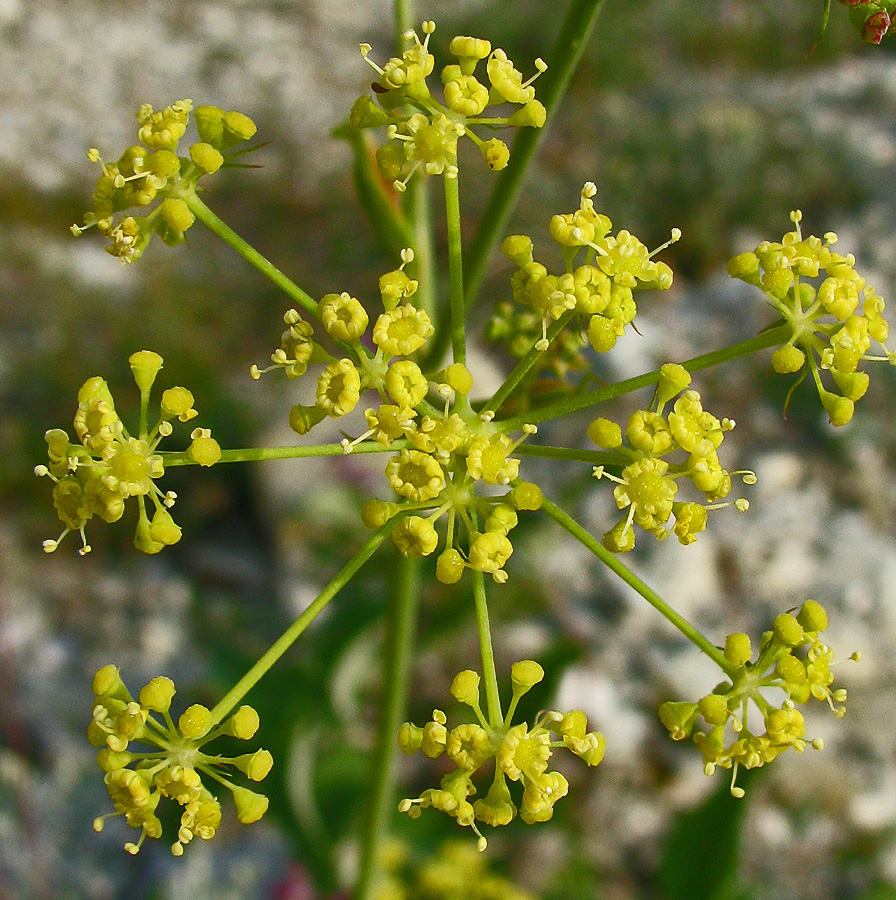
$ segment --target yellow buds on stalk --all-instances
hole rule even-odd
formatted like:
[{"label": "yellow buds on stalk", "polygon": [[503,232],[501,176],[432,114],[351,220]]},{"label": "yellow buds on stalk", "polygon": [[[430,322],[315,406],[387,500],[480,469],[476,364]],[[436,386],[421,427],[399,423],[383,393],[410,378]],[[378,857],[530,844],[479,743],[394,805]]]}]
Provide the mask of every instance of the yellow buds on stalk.
[{"label": "yellow buds on stalk", "polygon": [[[735,784],[739,766],[751,769],[767,764],[790,748],[801,754],[808,746],[821,750],[824,742],[806,738],[804,717],[796,707],[814,699],[825,702],[839,719],[845,712],[846,690],[833,687],[833,650],[818,637],[828,626],[828,618],[822,604],[808,599],[795,614],[783,613],[776,618],[772,629],[763,635],[756,659],[752,662],[751,641],[745,633],[727,635],[724,648],[727,680],[697,702],[666,702],[659,709],[660,718],[675,741],[691,737],[703,754],[706,774],[711,776],[717,767],[732,769],[731,794],[741,798],[745,792]],[[762,734],[750,723],[761,720],[765,729]]]},{"label": "yellow buds on stalk", "polygon": [[[65,528],[60,538],[43,542],[46,553],[55,551],[63,537],[70,531],[80,532],[82,540],[81,555],[90,551],[85,534],[86,523],[95,515],[111,523],[123,516],[126,499],[136,496],[139,515],[134,544],[143,552],[154,553],[180,540],[181,530],[174,522],[169,511],[177,496],[171,491],[163,492],[155,483],[165,472],[163,456],[156,451],[159,443],[173,432],[172,420],[187,422],[196,416],[192,393],[183,387],[171,388],[163,392],[158,420],[152,428],[148,427],[147,414],[150,393],[163,360],[153,351],[139,351],[130,357],[131,368],[141,394],[141,415],[137,435],[130,434],[117,414],[107,383],[99,376],[87,380],[79,392],[74,428],[79,443],[72,443],[64,430],[52,429],[46,433],[49,464],[35,467],[35,474],[50,477],[55,483],[53,494],[54,504]],[[193,429],[187,455],[193,462],[210,467],[221,458],[221,449],[209,429]],[[151,518],[146,506],[147,498],[152,504],[154,511]]]},{"label": "yellow buds on stalk", "polygon": [[[784,235],[781,242],[762,241],[754,251],[736,255],[728,264],[728,274],[761,289],[774,309],[782,315],[792,334],[786,344],[774,351],[771,364],[778,374],[801,373],[800,380],[810,373],[832,426],[842,426],[852,420],[855,404],[866,392],[869,382],[868,374],[857,370],[863,360],[885,361],[896,366],[896,351],[886,348],[889,326],[883,316],[885,302],[854,268],[856,260],[852,254],[843,255],[831,250],[838,236],[830,231],[822,239],[815,236],[803,237],[801,227],[802,214],[798,210],[791,213],[794,230]],[[821,371],[829,371],[836,391],[828,390],[822,382]],[[873,341],[880,345],[884,355],[868,353]]]},{"label": "yellow buds on stalk", "polygon": [[[730,505],[722,501],[731,491],[732,475],[739,475],[745,484],[755,484],[755,475],[748,471],[730,473],[721,466],[717,453],[726,432],[734,428],[733,420],[717,418],[703,409],[699,393],[688,389],[675,401],[672,411],[663,416],[663,409],[690,381],[690,374],[680,365],[669,364],[662,366],[657,389],[655,410],[638,410],[629,417],[625,432],[626,447],[620,425],[601,416],[588,426],[588,437],[600,447],[620,453],[632,460],[616,476],[602,466],[594,467],[594,476],[615,482],[614,497],[623,517],[604,535],[604,545],[613,552],[627,552],[635,546],[634,525],[651,532],[661,541],[669,535],[668,522],[674,517],[674,532],[682,544],[691,544],[706,525],[707,511]],[[677,497],[679,483],[688,479],[695,489],[705,495],[706,504],[679,501]],[[748,508],[748,502],[742,497],[732,504],[741,513]],[[664,458],[676,453],[680,462]]]},{"label": "yellow buds on stalk", "polygon": [[268,797],[232,782],[224,773],[226,766],[236,769],[253,782],[262,781],[270,771],[274,760],[266,749],[230,758],[209,754],[202,748],[220,736],[231,736],[243,741],[253,738],[259,726],[259,716],[252,707],[242,706],[220,724],[214,721],[211,711],[198,703],[187,708],[174,723],[170,710],[176,687],[169,677],[159,676],[147,683],[133,699],[114,665],[103,666],[93,680],[94,704],[87,737],[98,750],[97,762],[105,774],[105,782],[115,812],[96,818],[93,829],[101,832],[107,818],[123,815],[128,825],[141,831],[138,841],[125,843],[126,851],[136,855],[146,838],[161,838],[163,827],[156,810],[164,797],[184,807],[171,853],[179,857],[193,838],[212,839],[222,820],[221,805],[202,779],[224,786],[233,793],[239,821],[247,825],[260,819],[268,808]]},{"label": "yellow buds on stalk", "polygon": [[[168,245],[180,244],[196,218],[189,205],[199,179],[215,172],[227,163],[229,149],[253,137],[257,129],[251,119],[241,113],[224,111],[212,106],[200,106],[194,112],[192,101],[185,98],[158,112],[146,103],[137,111],[139,144],[130,146],[115,163],[105,163],[95,147],[87,153],[89,161],[100,164],[101,173],[94,192],[90,211],[86,213],[83,224],[70,227],[76,237],[93,225],[112,242],[106,250],[126,264],[141,257],[153,233],[157,235]],[[178,146],[188,129],[192,112],[200,140],[189,147],[188,157],[177,156]],[[146,208],[143,215],[121,213]]]},{"label": "yellow buds on stalk", "polygon": [[[589,766],[597,766],[603,759],[605,744],[603,734],[587,731],[587,719],[582,711],[563,714],[553,711],[539,713],[530,729],[527,723],[511,724],[520,698],[544,678],[544,670],[536,661],[525,660],[512,665],[512,699],[504,720],[496,726],[487,720],[480,706],[480,676],[472,670],[461,671],[451,684],[451,696],[473,710],[476,721],[459,725],[448,731],[445,713],[434,709],[432,720],[421,728],[408,722],[402,724],[398,737],[399,748],[407,755],[422,750],[430,759],[445,755],[455,767],[442,778],[438,789],[428,789],[416,798],[402,800],[398,809],[416,819],[427,806],[443,811],[477,834],[479,851],[484,850],[487,843],[476,822],[495,827],[509,824],[517,815],[528,824],[547,821],[552,817],[554,804],[568,792],[568,783],[562,774],[547,770],[554,749],[564,747],[579,757]],[[495,778],[486,794],[472,803],[467,799],[478,792],[471,779],[492,758],[495,762]],[[523,789],[519,806],[512,800],[508,781],[522,783]]]},{"label": "yellow buds on stalk", "polygon": [[[349,120],[352,127],[362,129],[386,126],[389,143],[381,146],[376,155],[381,174],[403,193],[413,174],[457,176],[457,140],[465,135],[477,145],[489,169],[497,171],[507,167],[510,152],[505,142],[496,137],[486,140],[476,133],[476,127],[543,127],[548,113],[535,96],[534,80],[547,68],[541,59],[535,61],[536,74],[526,81],[501,49],[493,50],[489,41],[460,35],[452,39],[448,48],[458,61],[445,66],[441,72],[443,103],[432,94],[425,80],[435,68],[434,56],[429,52],[430,35],[435,31],[435,22],[427,21],[422,26],[423,42],[413,30],[403,35],[410,45],[400,57],[391,58],[382,68],[370,58],[370,44],[360,44],[361,54],[378,76],[373,85],[374,97],[362,96],[354,105]],[[476,77],[476,70],[482,60],[487,60],[484,81]],[[518,105],[519,109],[508,115],[496,108],[507,104]]]},{"label": "yellow buds on stalk", "polygon": [[[491,337],[505,341],[514,355],[521,356],[533,347],[542,352],[549,351],[548,328],[550,323],[572,312],[579,319],[593,349],[600,353],[610,351],[637,313],[633,289],[668,289],[672,283],[672,272],[665,263],[653,261],[654,256],[681,236],[676,228],[670,241],[651,253],[636,237],[623,230],[612,236],[612,222],[604,215],[596,212],[593,201],[597,188],[589,181],[582,189],[578,210],[568,214],[555,215],[550,222],[551,236],[562,250],[566,272],[554,275],[542,264],[535,261],[532,240],[524,235],[511,235],[504,240],[501,250],[518,268],[511,278],[514,299],[536,315],[527,321],[514,316],[513,310],[500,306],[489,327]],[[581,368],[576,350],[559,341],[552,353],[566,358],[566,367]],[[521,324],[528,332],[524,341]]]}]

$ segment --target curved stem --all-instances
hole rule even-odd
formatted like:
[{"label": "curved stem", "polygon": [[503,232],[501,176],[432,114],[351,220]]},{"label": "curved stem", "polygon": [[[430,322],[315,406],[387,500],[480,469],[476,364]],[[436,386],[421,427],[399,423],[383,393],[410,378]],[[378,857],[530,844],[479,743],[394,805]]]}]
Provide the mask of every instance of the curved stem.
[{"label": "curved stem", "polygon": [[321,593],[268,650],[217,704],[211,712],[213,726],[221,722],[280,658],[326,606],[373,554],[394,526],[394,522],[390,521],[376,531],[330,582]]},{"label": "curved stem", "polygon": [[[660,376],[660,369],[593,391],[579,393],[552,404],[495,423],[495,427],[505,432],[521,428],[525,423],[535,424],[579,411],[645,387],[656,385]],[[785,324],[762,332],[755,337],[716,351],[696,357],[680,364],[690,372],[698,371],[781,344],[786,342],[791,333],[790,327]]]},{"label": "curved stem", "polygon": [[728,663],[720,649],[709,642],[703,635],[607,549],[592,535],[565,512],[546,498],[540,509],[578,540],[619,577],[645,599],[689,640],[708,656],[729,676],[733,676],[736,670]]},{"label": "curved stem", "polygon": [[227,243],[316,319],[318,310],[317,302],[236,233],[207,206],[194,192],[184,198],[190,209],[200,221]]},{"label": "curved stem", "polygon": [[384,694],[372,767],[372,779],[363,826],[358,880],[354,896],[355,900],[368,900],[372,894],[392,800],[394,777],[394,763],[397,746],[396,739],[400,724],[406,713],[413,640],[415,633],[420,590],[420,558],[401,558],[398,568],[396,588],[391,597],[387,619],[388,634],[384,656]]},{"label": "curved stem", "polygon": [[478,634],[483,668],[483,678],[486,696],[488,720],[491,728],[500,728],[503,722],[491,635],[483,572],[473,570],[473,580],[474,600]]}]

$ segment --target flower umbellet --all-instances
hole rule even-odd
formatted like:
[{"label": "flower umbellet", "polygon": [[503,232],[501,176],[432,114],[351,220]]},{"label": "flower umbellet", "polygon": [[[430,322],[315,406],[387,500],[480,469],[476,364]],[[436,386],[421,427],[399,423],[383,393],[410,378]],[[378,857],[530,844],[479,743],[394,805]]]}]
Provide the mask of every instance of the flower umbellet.
[{"label": "flower umbellet", "polygon": [[[791,337],[772,356],[772,367],[780,374],[800,373],[800,381],[810,372],[831,425],[842,426],[852,419],[856,402],[866,393],[870,377],[858,368],[863,360],[885,361],[896,366],[896,352],[885,347],[890,328],[883,316],[885,302],[855,269],[856,258],[851,254],[843,255],[831,249],[838,239],[833,232],[826,233],[823,240],[813,235],[803,238],[800,225],[802,214],[798,210],[791,213],[794,230],[785,234],[781,242],[762,241],[754,251],[735,256],[727,266],[730,275],[760,288],[791,330]],[[828,390],[823,383],[820,372],[829,371],[836,391]],[[880,345],[885,355],[869,354],[872,341]]]},{"label": "flower umbellet", "polygon": [[893,19],[896,14],[896,2],[892,0],[839,0],[839,2],[848,7],[850,20],[865,41],[874,44],[879,44],[888,33]]},{"label": "flower umbellet", "polygon": [[[430,758],[447,757],[456,768],[441,778],[440,788],[426,789],[420,797],[401,800],[399,810],[417,818],[423,809],[433,807],[455,818],[460,825],[471,828],[477,835],[480,851],[487,843],[476,822],[495,827],[509,824],[517,815],[528,824],[546,822],[552,817],[554,804],[568,793],[568,782],[560,772],[547,770],[554,749],[564,747],[590,766],[597,766],[604,757],[605,740],[601,732],[587,732],[587,718],[582,711],[539,713],[530,728],[527,722],[511,725],[519,700],[544,677],[544,669],[536,661],[524,660],[511,667],[512,697],[506,716],[495,726],[487,720],[480,706],[480,675],[472,670],[461,671],[453,680],[450,692],[457,701],[470,707],[477,720],[448,729],[446,714],[438,709],[433,711],[432,720],[421,728],[407,721],[402,725],[398,738],[399,747],[406,755],[421,751]],[[467,799],[478,792],[471,779],[490,759],[494,761],[494,778],[486,794],[473,802]],[[523,790],[518,806],[512,798],[508,780],[521,783]]]},{"label": "flower umbellet", "polygon": [[[595,419],[588,428],[588,436],[598,446],[624,454],[632,460],[616,475],[609,473],[604,466],[595,466],[593,473],[596,478],[606,478],[615,483],[614,499],[624,515],[604,536],[604,546],[615,552],[630,551],[635,545],[634,523],[660,540],[669,536],[668,522],[674,518],[674,533],[682,544],[693,543],[706,526],[707,511],[731,505],[743,513],[750,507],[747,499],[739,498],[731,504],[721,502],[731,491],[731,474],[739,475],[748,485],[757,482],[752,471],[730,473],[722,467],[717,453],[725,433],[735,428],[733,420],[726,418],[720,420],[703,409],[699,392],[686,390],[675,400],[672,410],[664,417],[664,408],[680,390],[691,383],[691,375],[679,364],[666,364],[660,370],[655,409],[635,411],[629,418],[625,430],[626,447],[620,426],[606,418]],[[678,480],[689,480],[695,489],[705,496],[706,504],[677,500]],[[682,462],[669,462],[665,457],[677,452]]]},{"label": "flower umbellet", "polygon": [[[154,553],[181,540],[181,531],[169,513],[177,496],[171,491],[164,492],[155,483],[165,472],[163,457],[156,451],[160,442],[173,433],[172,421],[188,422],[196,416],[192,393],[183,387],[170,388],[162,393],[158,422],[150,429],[148,421],[148,408],[151,390],[163,362],[161,356],[151,351],[139,351],[130,357],[129,362],[141,395],[139,430],[132,436],[117,414],[107,383],[98,376],[88,379],[79,392],[74,428],[79,443],[73,443],[65,431],[55,428],[46,433],[50,464],[37,466],[34,473],[54,480],[53,501],[65,529],[59,538],[43,542],[45,552],[54,552],[67,532],[77,531],[82,539],[81,555],[91,551],[85,535],[85,525],[94,515],[113,523],[122,517],[128,497],[136,497],[139,514],[134,546],[146,553]],[[195,428],[186,455],[196,464],[211,466],[221,458],[221,448],[208,429]],[[147,509],[147,499],[152,504],[152,516]]]},{"label": "flower umbellet", "polygon": [[[426,80],[435,68],[435,59],[428,49],[430,36],[435,30],[435,22],[427,21],[422,26],[423,42],[414,30],[405,33],[404,38],[409,45],[402,55],[391,59],[382,68],[370,58],[370,44],[360,44],[361,53],[379,76],[373,86],[374,97],[361,96],[352,109],[349,123],[357,129],[387,127],[388,143],[381,146],[376,155],[381,174],[403,192],[414,173],[457,177],[457,141],[465,135],[477,146],[489,169],[497,171],[507,167],[510,152],[505,142],[496,137],[486,140],[477,134],[477,130],[504,127],[542,127],[546,120],[546,109],[536,98],[533,83],[546,66],[540,58],[535,61],[536,73],[526,81],[501,48],[492,49],[488,40],[457,35],[450,43],[449,50],[457,61],[447,65],[441,71],[443,102],[432,94]],[[514,112],[502,115],[499,107],[518,106]],[[485,84],[475,74],[479,66],[485,69]]]},{"label": "flower umbellet", "polygon": [[[607,216],[596,211],[593,199],[598,190],[593,182],[587,182],[582,189],[579,208],[571,213],[554,215],[550,222],[550,234],[561,249],[566,272],[558,275],[551,274],[543,264],[535,261],[532,240],[526,235],[511,235],[501,244],[501,250],[518,268],[511,279],[514,300],[541,315],[541,335],[534,344],[542,351],[549,348],[547,333],[548,323],[570,313],[579,318],[592,348],[598,352],[609,352],[638,312],[632,290],[657,289],[666,290],[672,286],[673,274],[667,263],[654,261],[653,257],[679,238],[681,233],[676,228],[669,242],[650,253],[639,239],[625,229],[611,235],[612,223]],[[502,336],[512,337],[512,330]]]},{"label": "flower umbellet", "polygon": [[[235,146],[250,139],[256,133],[256,126],[247,115],[210,106],[202,106],[194,110],[191,99],[183,99],[157,112],[147,103],[137,111],[139,144],[131,145],[114,164],[105,162],[95,147],[88,152],[88,159],[100,166],[101,173],[94,191],[90,210],[81,225],[73,225],[71,230],[78,237],[86,228],[95,227],[111,241],[106,250],[124,263],[133,262],[142,255],[152,235],[156,234],[168,245],[180,244],[196,218],[188,203],[199,179],[220,170]],[[200,140],[189,145],[188,156],[177,156],[178,146],[188,129],[192,112]],[[143,215],[131,214],[131,210],[145,210]]]},{"label": "flower umbellet", "polygon": [[232,792],[239,822],[247,825],[259,820],[268,808],[268,797],[234,782],[223,773],[231,767],[253,782],[264,780],[274,763],[270,753],[262,749],[230,758],[209,753],[203,748],[222,735],[250,741],[259,727],[258,713],[245,704],[220,724],[214,721],[211,711],[198,703],[186,708],[175,723],[169,710],[176,690],[172,679],[157,675],[141,689],[136,699],[130,694],[116,666],[107,665],[98,670],[93,680],[94,704],[87,737],[99,750],[97,760],[105,775],[105,783],[116,810],[94,820],[94,829],[101,832],[107,817],[122,815],[130,827],[141,829],[138,841],[126,843],[125,850],[136,855],[146,838],[161,838],[163,828],[156,810],[163,797],[184,807],[171,853],[179,857],[192,838],[212,839],[222,820],[221,803],[207,786],[217,784]]},{"label": "flower umbellet", "polygon": [[[728,678],[697,702],[666,702],[660,708],[660,718],[676,741],[690,737],[703,754],[706,774],[711,776],[717,768],[732,769],[731,792],[735,797],[744,797],[744,791],[735,784],[738,768],[752,769],[763,766],[791,748],[800,754],[808,747],[823,749],[823,740],[807,738],[803,714],[797,707],[813,699],[826,703],[839,719],[845,712],[846,689],[833,687],[833,650],[818,637],[827,628],[828,618],[824,607],[815,600],[807,600],[796,613],[782,613],[775,620],[773,629],[763,634],[755,661],[749,636],[741,632],[727,635],[724,652]],[[755,727],[754,721],[762,723],[763,731]]]},{"label": "flower umbellet", "polygon": [[[113,523],[136,497],[138,549],[154,553],[182,537],[169,512],[175,497],[157,485],[167,466],[324,455],[382,454],[383,489],[360,506],[365,540],[322,591],[213,709],[190,705],[175,723],[169,712],[175,685],[159,676],[132,697],[114,665],[98,671],[90,732],[116,813],[141,832],[129,851],[162,834],[157,810],[163,798],[183,806],[174,854],[195,837],[210,839],[222,819],[214,782],[232,791],[240,821],[255,822],[267,809],[267,798],[229,779],[228,767],[260,781],[273,764],[266,750],[225,758],[204,749],[216,737],[252,738],[259,717],[240,701],[390,537],[401,566],[392,615],[412,622],[418,597],[414,558],[441,583],[471,594],[483,668],[458,673],[450,692],[473,716],[452,728],[440,708],[423,727],[401,721],[412,640],[406,634],[387,675],[376,779],[388,787],[395,737],[402,752],[447,759],[452,766],[437,786],[401,801],[400,810],[413,817],[433,806],[485,839],[478,826],[546,822],[569,787],[563,775],[549,768],[554,751],[565,747],[591,767],[601,763],[606,743],[581,712],[542,711],[530,722],[513,722],[520,699],[545,676],[540,664],[527,659],[511,667],[512,700],[502,713],[489,621],[485,575],[498,585],[507,581],[519,519],[538,511],[562,527],[718,664],[727,679],[696,702],[666,702],[659,715],[675,740],[694,739],[708,771],[731,769],[734,794],[738,769],[765,765],[784,752],[822,746],[808,737],[800,706],[815,697],[842,715],[845,690],[832,684],[832,651],[821,639],[828,615],[814,600],[779,616],[754,655],[746,634],[730,634],[722,651],[621,562],[639,530],[689,546],[708,526],[710,512],[726,505],[746,513],[747,498],[730,499],[733,482],[755,483],[754,473],[724,468],[722,444],[735,422],[706,410],[691,373],[783,343],[772,357],[777,372],[811,374],[833,424],[847,423],[869,381],[858,365],[873,357],[896,363],[887,341],[884,302],[856,271],[854,257],[833,251],[836,236],[802,237],[799,212],[792,214],[793,232],[732,259],[728,273],[760,288],[783,319],[755,338],[592,391],[574,379],[594,358],[635,337],[636,291],[670,289],[673,270],[657,257],[680,233],[654,251],[596,208],[597,184],[586,181],[576,210],[552,216],[549,230],[563,263],[556,271],[536,260],[533,239],[521,233],[507,236],[500,248],[516,268],[485,332],[508,348],[516,363],[490,397],[479,396],[485,381],[466,355],[469,307],[474,299],[465,279],[458,181],[457,141],[468,137],[493,171],[507,167],[511,151],[492,129],[542,127],[549,112],[535,96],[534,78],[547,68],[539,59],[527,79],[502,51],[481,38],[455,36],[436,93],[427,84],[436,64],[429,46],[435,25],[425,21],[419,33],[405,30],[398,54],[379,66],[364,43],[361,52],[377,73],[372,92],[355,103],[349,123],[356,129],[384,129],[388,140],[374,154],[380,175],[398,191],[380,190],[411,226],[419,208],[402,195],[413,177],[443,176],[449,260],[447,296],[437,290],[426,240],[401,252],[399,264],[379,278],[377,302],[336,289],[315,300],[229,228],[197,197],[197,181],[227,164],[256,130],[248,116],[182,100],[158,112],[145,105],[139,111],[138,141],[111,165],[89,152],[102,171],[83,228],[95,224],[122,262],[136,261],[153,233],[176,244],[198,218],[286,293],[291,303],[268,365],[249,369],[253,381],[271,372],[313,388],[288,410],[289,425],[302,440],[296,446],[223,451],[207,428],[194,428],[185,453],[158,449],[175,427],[196,417],[192,393],[180,386],[163,391],[157,424],[149,425],[150,393],[163,360],[148,350],[129,358],[141,399],[138,431],[125,429],[105,380],[91,377],[79,391],[74,441],[62,430],[47,431],[49,462],[35,471],[54,480],[53,498],[66,532],[80,532],[87,553],[85,526],[94,515]],[[564,460],[610,485],[620,517],[599,539],[546,496],[525,470],[527,455]],[[590,409],[589,446],[545,446],[537,425]],[[381,829],[373,827],[362,846],[358,897],[369,900]],[[649,388],[623,424],[601,413],[600,404]],[[327,419],[349,422],[339,442],[309,444]],[[565,381],[558,400],[536,389],[536,377],[546,371]],[[879,27],[886,3],[851,4]],[[557,56],[558,84],[571,74],[572,53],[565,45]],[[200,139],[177,155],[192,118]],[[473,780],[483,767],[495,774],[484,792]],[[872,340],[883,346],[883,357],[868,355]],[[419,241],[420,231],[408,228],[403,243]],[[827,372],[837,392],[823,385]]]}]

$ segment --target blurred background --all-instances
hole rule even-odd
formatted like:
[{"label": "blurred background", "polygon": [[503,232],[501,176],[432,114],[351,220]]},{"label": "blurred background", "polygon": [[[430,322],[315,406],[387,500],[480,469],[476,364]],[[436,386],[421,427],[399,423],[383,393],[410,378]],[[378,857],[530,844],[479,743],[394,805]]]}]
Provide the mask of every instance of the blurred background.
[{"label": "blurred background", "polygon": [[[67,227],[83,217],[97,173],[84,156],[89,146],[114,159],[134,138],[136,108],[187,98],[252,115],[267,145],[253,158],[260,168],[218,173],[204,198],[213,209],[314,297],[336,290],[376,300],[376,278],[396,263],[378,246],[353,195],[348,148],[330,135],[371,79],[356,45],[366,39],[381,62],[392,52],[391,5],[385,0],[93,0],[0,0],[0,899],[335,898],[352,877],[357,823],[376,718],[382,611],[390,588],[388,556],[369,566],[248,699],[262,712],[261,744],[274,753],[269,816],[247,829],[228,819],[213,842],[194,842],[179,861],[157,840],[131,858],[120,847],[133,834],[116,820],[97,836],[90,822],[111,807],[85,736],[95,669],[113,661],[133,687],[162,672],[174,678],[184,701],[213,704],[323,586],[362,538],[358,505],[384,486],[380,462],[353,458],[170,471],[164,485],[177,491],[182,543],[150,558],[133,551],[131,524],[90,523],[91,555],[79,558],[73,538],[47,557],[40,542],[59,533],[48,484],[31,473],[46,458],[45,429],[70,427],[80,384],[97,373],[107,379],[124,420],[138,413],[127,357],[149,347],[166,359],[160,383],[191,388],[201,418],[226,448],[293,443],[285,418],[295,387],[274,376],[252,383],[247,371],[276,348],[287,302],[240,258],[198,224],[174,250],[154,241],[138,264],[125,267],[105,253],[96,234],[73,238]],[[654,713],[660,702],[706,694],[719,675],[652,610],[537,516],[519,527],[508,585],[492,594],[500,673],[524,656],[539,658],[553,676],[537,700],[544,706],[584,709],[609,740],[606,760],[593,773],[568,766],[571,790],[549,826],[513,826],[491,837],[487,861],[467,858],[473,840],[445,815],[397,821],[382,897],[575,899],[896,898],[896,582],[893,371],[881,363],[851,425],[831,430],[814,392],[803,385],[782,417],[788,380],[772,375],[767,353],[696,377],[708,410],[738,420],[722,464],[758,472],[749,514],[715,513],[708,532],[688,548],[643,537],[626,562],[715,641],[738,629],[757,635],[781,612],[813,596],[831,613],[828,639],[840,657],[864,653],[836,673],[850,693],[844,720],[819,713],[807,722],[826,750],[784,755],[752,782],[743,802],[724,797],[724,776],[706,779],[695,747],[671,743]],[[545,247],[550,215],[575,209],[584,180],[598,184],[597,208],[654,247],[678,226],[684,237],[663,254],[677,274],[673,291],[639,298],[638,328],[596,365],[600,378],[616,380],[754,335],[773,318],[758,293],[724,275],[727,257],[789,230],[788,211],[802,208],[804,233],[836,232],[871,284],[888,300],[896,279],[896,60],[890,47],[863,46],[837,3],[817,49],[821,0],[607,0],[582,64],[539,156],[512,225]],[[544,0],[420,2],[419,17],[437,17],[436,59],[455,33],[487,36],[525,71],[551,47],[562,13]],[[411,717],[424,722],[459,669],[478,666],[470,597],[432,581],[424,597]],[[616,521],[611,493],[580,467],[526,459],[522,470],[597,534]],[[489,185],[474,158],[462,187],[469,234]],[[510,264],[496,257],[480,304],[482,320],[508,292]],[[500,349],[472,347],[482,385],[509,365]],[[432,782],[432,766],[403,761],[403,792],[412,797]],[[547,436],[583,446],[587,416]],[[449,893],[432,888],[433,859],[460,880]]]}]

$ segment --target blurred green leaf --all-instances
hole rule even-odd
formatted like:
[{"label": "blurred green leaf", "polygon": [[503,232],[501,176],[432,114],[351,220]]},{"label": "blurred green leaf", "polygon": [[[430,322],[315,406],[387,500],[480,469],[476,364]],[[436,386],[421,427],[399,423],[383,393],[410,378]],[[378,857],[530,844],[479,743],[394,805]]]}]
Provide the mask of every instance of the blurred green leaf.
[{"label": "blurred green leaf", "polygon": [[[700,805],[679,815],[670,832],[659,870],[658,878],[663,900],[740,900],[745,896],[737,883],[742,822],[747,808],[747,800],[732,797],[727,779],[724,783]],[[747,789],[757,770],[741,770],[738,774],[738,785]]]}]

